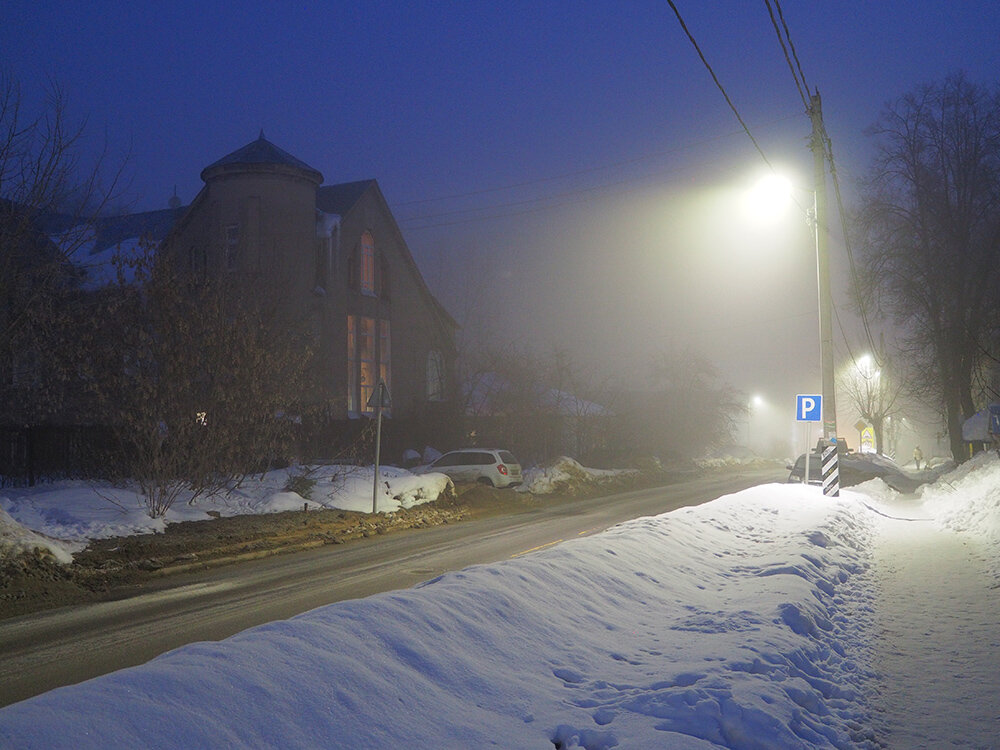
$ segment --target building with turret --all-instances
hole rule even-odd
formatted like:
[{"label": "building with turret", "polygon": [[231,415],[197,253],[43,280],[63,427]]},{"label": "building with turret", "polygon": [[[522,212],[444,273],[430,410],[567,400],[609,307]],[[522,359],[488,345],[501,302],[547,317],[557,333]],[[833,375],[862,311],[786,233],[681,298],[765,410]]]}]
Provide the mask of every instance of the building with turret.
[{"label": "building with turret", "polygon": [[324,186],[322,173],[266,140],[262,132],[258,139],[206,166],[200,175],[205,184],[163,240],[162,250],[194,275],[216,280],[239,276],[242,285],[278,293],[288,318],[300,321],[311,333],[316,383],[310,398],[323,403],[330,431],[374,412],[373,392],[382,381],[391,395],[391,406],[383,412],[398,424],[389,432],[419,448],[445,429],[455,393],[454,371],[456,323],[429,290],[375,179]]}]

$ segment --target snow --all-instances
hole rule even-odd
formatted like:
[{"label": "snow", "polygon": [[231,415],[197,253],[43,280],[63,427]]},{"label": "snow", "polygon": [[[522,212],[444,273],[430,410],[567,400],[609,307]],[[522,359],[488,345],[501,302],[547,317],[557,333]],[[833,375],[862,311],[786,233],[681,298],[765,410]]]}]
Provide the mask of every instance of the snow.
[{"label": "snow", "polygon": [[16,557],[23,554],[41,550],[50,555],[59,562],[65,564],[72,562],[72,552],[84,548],[82,544],[75,545],[47,538],[26,528],[13,519],[4,509],[0,506],[0,560],[6,557]]},{"label": "snow", "polygon": [[[247,479],[236,489],[190,500],[190,493],[181,495],[163,517],[151,519],[139,491],[76,481],[57,482],[32,489],[2,489],[0,495],[0,556],[7,550],[46,549],[59,559],[82,548],[88,540],[137,534],[162,532],[167,524],[214,517],[269,513],[304,509],[331,508],[370,513],[373,507],[374,467],[332,465],[281,469]],[[377,511],[390,512],[436,500],[452,481],[438,472],[417,477],[404,469],[381,466]],[[296,477],[304,477],[313,483],[307,498],[286,489]]]},{"label": "snow", "polygon": [[549,494],[569,488],[598,484],[628,475],[638,473],[633,470],[604,470],[585,467],[572,458],[561,456],[544,466],[531,468],[523,472],[522,483],[516,490],[536,494]]},{"label": "snow", "polygon": [[0,709],[0,746],[61,748],[315,748],[682,748],[838,748],[997,747],[1000,637],[996,633],[995,563],[1000,557],[996,487],[1000,487],[1000,460],[986,454],[926,487],[919,496],[900,496],[878,479],[826,499],[812,486],[769,484],[655,517],[643,518],[502,563],[471,567],[405,590],[340,603],[245,631],[224,641],[192,644],[137,666]]}]

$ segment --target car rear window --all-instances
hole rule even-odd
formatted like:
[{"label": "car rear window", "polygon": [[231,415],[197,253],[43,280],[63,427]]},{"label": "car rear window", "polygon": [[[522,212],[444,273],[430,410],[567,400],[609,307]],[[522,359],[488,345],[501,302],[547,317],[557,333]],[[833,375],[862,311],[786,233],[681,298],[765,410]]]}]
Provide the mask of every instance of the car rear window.
[{"label": "car rear window", "polygon": [[517,464],[518,462],[516,458],[508,451],[498,451],[498,454],[502,462],[506,464]]}]

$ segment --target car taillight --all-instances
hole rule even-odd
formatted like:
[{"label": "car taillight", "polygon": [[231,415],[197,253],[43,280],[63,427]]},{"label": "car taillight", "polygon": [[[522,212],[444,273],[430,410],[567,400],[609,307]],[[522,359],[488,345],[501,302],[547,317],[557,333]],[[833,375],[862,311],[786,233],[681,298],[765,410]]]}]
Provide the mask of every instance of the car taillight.
[{"label": "car taillight", "polygon": [[497,467],[498,471],[505,476],[508,475],[508,471],[506,466],[502,464],[498,464]]}]

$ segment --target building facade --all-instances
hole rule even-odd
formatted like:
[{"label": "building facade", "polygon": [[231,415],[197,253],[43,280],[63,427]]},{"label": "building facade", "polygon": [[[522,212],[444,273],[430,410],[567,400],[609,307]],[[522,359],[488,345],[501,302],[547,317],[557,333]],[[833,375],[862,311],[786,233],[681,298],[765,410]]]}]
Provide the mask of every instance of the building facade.
[{"label": "building facade", "polygon": [[314,365],[314,387],[306,398],[322,407],[317,452],[338,433],[356,431],[363,419],[374,412],[373,393],[382,381],[391,395],[391,405],[382,412],[391,419],[385,434],[400,449],[450,441],[455,400],[456,323],[429,290],[375,179],[324,186],[321,173],[261,137],[208,166],[200,173],[205,185],[164,239],[162,251],[196,277],[224,279],[228,276],[279,299],[286,317],[308,328]]}]

